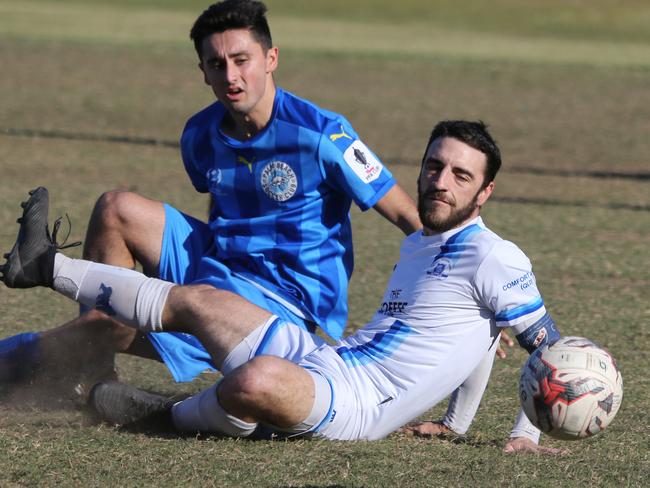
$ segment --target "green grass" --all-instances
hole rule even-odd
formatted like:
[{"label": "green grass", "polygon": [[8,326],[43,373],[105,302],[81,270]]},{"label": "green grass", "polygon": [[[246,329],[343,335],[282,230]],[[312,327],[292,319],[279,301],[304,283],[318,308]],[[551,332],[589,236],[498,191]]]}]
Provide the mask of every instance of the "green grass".
[{"label": "green grass", "polygon": [[[332,0],[328,1],[268,0],[269,15],[273,23],[283,17],[299,19],[326,19],[330,21],[349,21],[367,24],[386,23],[408,25],[420,23],[430,25],[432,30],[443,27],[461,31],[479,31],[485,33],[501,32],[509,35],[549,37],[572,39],[610,40],[636,42],[648,42],[650,35],[646,27],[650,19],[650,8],[644,0],[626,0],[620,3],[607,0],[529,0],[525,2],[514,0],[494,0],[488,5],[480,1],[472,0],[459,4],[452,0],[404,0],[397,2],[382,0]],[[65,4],[74,9],[100,8],[104,11],[122,11],[128,16],[140,11],[168,12],[178,16],[179,12],[185,13],[190,21],[210,3],[198,0],[58,0],[58,6]],[[53,2],[29,0],[20,4],[42,5]],[[17,0],[7,0],[4,4],[18,4]]]},{"label": "green grass", "polygon": [[[479,2],[470,3],[461,9],[451,1],[426,2],[411,0],[407,2],[272,2],[270,15],[277,43],[287,50],[304,52],[392,57],[446,58],[608,66],[631,66],[648,67],[650,63],[649,35],[646,27],[650,19],[650,7],[639,1],[615,6],[606,1],[592,2],[587,6],[579,3],[556,2],[557,9],[549,8],[549,2],[529,2],[523,7],[520,2],[502,0],[487,8]],[[4,0],[0,4],[0,31],[4,36],[39,41],[63,41],[83,43],[131,45],[148,44],[151,49],[172,49],[186,46],[189,29],[199,9],[162,8],[149,2],[55,2],[24,0]],[[169,2],[168,7],[180,4]]]},{"label": "green grass", "polygon": [[[525,354],[518,350],[496,365],[484,402],[465,442],[413,440],[397,435],[372,443],[309,442],[253,442],[217,439],[175,439],[123,432],[91,423],[81,411],[23,411],[0,405],[0,485],[167,486],[484,486],[645,486],[650,473],[647,412],[650,408],[650,310],[647,299],[650,282],[650,195],[648,179],[650,172],[650,80],[646,2],[566,1],[492,1],[488,10],[482,2],[294,1],[269,1],[275,36],[283,52],[277,78],[284,87],[348,116],[365,141],[382,156],[409,192],[413,193],[418,161],[431,126],[440,118],[481,118],[490,123],[504,151],[504,166],[492,201],[483,210],[489,227],[521,246],[531,258],[544,299],[564,334],[591,336],[610,349],[617,358],[626,383],[623,405],[611,428],[596,438],[572,444],[544,439],[545,444],[571,450],[564,458],[505,456],[500,451],[517,408],[516,379]],[[75,134],[153,138],[175,142],[187,117],[213,100],[208,88],[203,86],[186,30],[204,3],[148,0],[31,2],[0,0],[0,166],[2,170],[0,249],[7,249],[15,237],[18,203],[29,189],[43,183],[51,189],[53,215],[67,211],[74,223],[72,238],[82,238],[92,205],[100,193],[116,186],[165,200],[195,215],[203,215],[207,199],[194,193],[173,147],[75,140]],[[373,212],[353,211],[357,268],[351,284],[349,331],[364,324],[377,304],[399,248],[400,235]],[[55,326],[75,315],[75,305],[46,290],[27,292],[0,288],[0,335]],[[161,364],[121,356],[120,376],[136,385],[171,394],[195,391],[215,380],[212,374],[186,385],[174,384]],[[42,131],[43,137],[8,137],[7,129]],[[615,172],[623,177],[591,178],[589,172]],[[70,135],[69,139],[44,137],[50,130]],[[437,418],[445,411],[442,404],[425,416]]]}]

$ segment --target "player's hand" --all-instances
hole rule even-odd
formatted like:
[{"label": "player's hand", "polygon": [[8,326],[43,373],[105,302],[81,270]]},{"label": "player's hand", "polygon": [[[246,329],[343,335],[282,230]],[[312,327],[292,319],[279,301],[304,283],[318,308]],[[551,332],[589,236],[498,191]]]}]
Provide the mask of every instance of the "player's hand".
[{"label": "player's hand", "polygon": [[549,455],[563,455],[569,453],[566,450],[544,446],[537,444],[527,437],[515,437],[508,440],[502,452],[509,454],[518,453],[527,453]]},{"label": "player's hand", "polygon": [[501,359],[504,359],[508,356],[505,350],[502,346],[504,345],[510,348],[514,346],[514,342],[511,338],[506,331],[501,331],[500,336],[500,343],[496,351],[496,355]]},{"label": "player's hand", "polygon": [[421,437],[425,437],[429,438],[448,434],[453,435],[455,433],[440,421],[426,421],[424,422],[415,423],[407,425],[400,429],[400,431],[408,436]]}]

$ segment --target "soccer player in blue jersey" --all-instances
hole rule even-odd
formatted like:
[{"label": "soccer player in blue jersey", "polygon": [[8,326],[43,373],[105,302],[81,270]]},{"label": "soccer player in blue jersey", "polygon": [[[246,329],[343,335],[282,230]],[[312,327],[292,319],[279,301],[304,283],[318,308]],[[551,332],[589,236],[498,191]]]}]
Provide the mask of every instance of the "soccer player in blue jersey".
[{"label": "soccer player in blue jersey", "polygon": [[[266,6],[253,0],[226,0],[208,7],[197,19],[191,32],[205,84],[209,85],[218,100],[189,119],[181,137],[183,163],[195,188],[212,199],[207,224],[183,214],[169,205],[127,192],[109,191],[99,199],[91,217],[84,252],[84,258],[133,269],[138,261],[147,274],[178,283],[203,283],[228,290],[289,321],[311,330],[318,326],[333,338],[339,338],[347,320],[347,287],[354,265],[349,211],[352,201],[364,211],[372,207],[407,234],[421,226],[415,205],[376,156],[368,149],[346,119],[276,87],[272,76],[278,64],[278,48],[273,45],[265,15]],[[213,365],[208,353],[196,338],[188,334],[141,335],[111,319],[111,309],[88,312],[65,326],[37,334],[22,334],[0,342],[0,377],[8,380],[29,374],[32,369],[47,370],[67,355],[70,373],[87,372],[92,379],[112,372],[115,351],[163,360],[177,381],[188,381]]]}]

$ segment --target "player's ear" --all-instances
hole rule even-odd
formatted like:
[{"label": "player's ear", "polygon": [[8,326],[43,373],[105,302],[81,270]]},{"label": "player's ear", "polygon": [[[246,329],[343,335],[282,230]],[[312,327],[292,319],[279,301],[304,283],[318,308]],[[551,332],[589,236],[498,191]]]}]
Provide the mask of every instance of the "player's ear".
[{"label": "player's ear", "polygon": [[267,50],[266,57],[266,73],[270,73],[274,72],[278,64],[279,50],[275,45]]},{"label": "player's ear", "polygon": [[204,82],[206,85],[210,85],[210,84],[207,77],[202,61],[199,61],[198,66],[201,71],[203,75]]},{"label": "player's ear", "polygon": [[485,187],[480,190],[477,196],[477,204],[479,207],[481,206],[488,200],[492,193],[494,188],[494,181],[489,182]]}]

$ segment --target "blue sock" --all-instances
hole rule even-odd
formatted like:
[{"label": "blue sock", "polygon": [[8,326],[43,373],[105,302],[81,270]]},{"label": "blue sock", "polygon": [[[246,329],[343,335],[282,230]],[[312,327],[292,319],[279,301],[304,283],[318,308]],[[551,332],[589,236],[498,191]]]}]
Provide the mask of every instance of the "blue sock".
[{"label": "blue sock", "polygon": [[22,333],[0,340],[0,381],[5,382],[18,381],[34,370],[38,365],[40,353],[38,345],[40,334],[36,333]]}]

